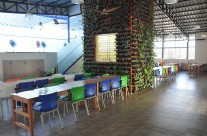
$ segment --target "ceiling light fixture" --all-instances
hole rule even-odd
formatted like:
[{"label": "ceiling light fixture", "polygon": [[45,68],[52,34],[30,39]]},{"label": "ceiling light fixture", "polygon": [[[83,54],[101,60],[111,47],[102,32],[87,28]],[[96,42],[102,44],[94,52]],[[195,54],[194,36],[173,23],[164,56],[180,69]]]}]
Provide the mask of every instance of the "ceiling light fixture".
[{"label": "ceiling light fixture", "polygon": [[84,2],[84,0],[71,0],[71,3],[76,4],[83,4]]},{"label": "ceiling light fixture", "polygon": [[196,25],[192,27],[194,28],[192,29],[197,30],[202,28],[198,25]]},{"label": "ceiling light fixture", "polygon": [[165,3],[168,4],[174,4],[178,2],[178,0],[165,0]]}]

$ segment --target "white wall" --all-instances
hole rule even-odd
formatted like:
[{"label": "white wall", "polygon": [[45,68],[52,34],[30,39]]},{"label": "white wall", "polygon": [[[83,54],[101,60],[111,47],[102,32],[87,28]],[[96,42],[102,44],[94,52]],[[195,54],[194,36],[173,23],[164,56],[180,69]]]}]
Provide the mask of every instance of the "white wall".
[{"label": "white wall", "polygon": [[[195,47],[195,59],[196,63],[202,63],[200,64],[207,63],[207,38],[204,40],[196,40]],[[200,39],[200,35],[202,34],[196,34],[196,38],[199,39]]]},{"label": "white wall", "polygon": [[83,65],[83,57],[81,57],[68,71],[65,73],[70,73],[74,72],[81,73],[83,72],[82,63]]},{"label": "white wall", "polygon": [[3,70],[2,61],[5,60],[22,60],[39,59],[44,59],[45,63],[45,71],[49,71],[54,67],[56,66],[57,62],[57,53],[0,53],[0,81],[3,81],[4,77],[3,79]]}]

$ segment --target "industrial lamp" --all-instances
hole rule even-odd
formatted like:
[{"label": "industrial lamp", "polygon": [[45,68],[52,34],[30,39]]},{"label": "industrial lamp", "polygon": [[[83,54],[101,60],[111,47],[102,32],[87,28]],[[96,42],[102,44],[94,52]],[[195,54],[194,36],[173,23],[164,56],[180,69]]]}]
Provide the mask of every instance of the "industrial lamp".
[{"label": "industrial lamp", "polygon": [[71,3],[76,4],[83,4],[84,2],[84,0],[71,0]]},{"label": "industrial lamp", "polygon": [[165,0],[165,3],[168,4],[174,4],[178,2],[178,0]]}]

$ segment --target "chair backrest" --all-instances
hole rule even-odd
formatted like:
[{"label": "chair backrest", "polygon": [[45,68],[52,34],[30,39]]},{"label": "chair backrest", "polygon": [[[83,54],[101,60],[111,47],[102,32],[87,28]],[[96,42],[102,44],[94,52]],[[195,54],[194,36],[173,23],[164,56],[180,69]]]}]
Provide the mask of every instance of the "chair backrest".
[{"label": "chair backrest", "polygon": [[92,97],[96,95],[96,83],[92,84],[86,84],[85,87],[85,97],[87,98]]},{"label": "chair backrest", "polygon": [[154,64],[156,65],[154,66],[159,67],[159,63],[158,62]]},{"label": "chair backrest", "polygon": [[166,74],[166,69],[164,68],[162,68],[162,75]]},{"label": "chair backrest", "polygon": [[172,67],[169,67],[168,70],[169,73],[172,73]]},{"label": "chair backrest", "polygon": [[165,68],[166,72],[166,75],[168,75],[168,68]]},{"label": "chair backrest", "polygon": [[161,70],[157,69],[155,71],[155,76],[160,76],[160,71]]},{"label": "chair backrest", "polygon": [[47,87],[59,85],[58,83],[53,83],[49,84],[47,84],[43,87]]},{"label": "chair backrest", "polygon": [[84,75],[82,74],[76,74],[74,80],[76,81],[80,80],[84,80]]},{"label": "chair backrest", "polygon": [[176,72],[176,65],[173,66],[174,72]]},{"label": "chair backrest", "polygon": [[100,92],[102,92],[102,93],[110,91],[110,80],[103,80],[105,81],[101,81],[100,84]]},{"label": "chair backrest", "polygon": [[36,82],[35,83],[38,88],[42,88],[43,87],[49,83],[49,80],[47,79],[44,79],[40,80],[36,80]]},{"label": "chair backrest", "polygon": [[84,94],[85,87],[83,86],[79,86],[81,87],[75,87],[71,88],[70,92],[72,96],[71,99],[72,102],[75,102],[83,100],[85,97],[85,92]]},{"label": "chair backrest", "polygon": [[33,79],[34,78],[38,78],[35,76],[30,76],[22,78],[22,80]]},{"label": "chair backrest", "polygon": [[128,86],[128,76],[126,74],[125,76],[121,76],[121,87],[125,87]]},{"label": "chair backrest", "polygon": [[65,77],[58,77],[53,79],[53,83],[63,84],[65,81]]},{"label": "chair backrest", "polygon": [[84,78],[91,78],[92,77],[92,73],[84,73]]},{"label": "chair backrest", "polygon": [[109,76],[109,74],[102,74],[102,77]]},{"label": "chair backrest", "polygon": [[29,81],[31,82],[20,82],[18,85],[19,88],[29,88],[33,87],[34,89],[35,83],[34,85],[34,81]]},{"label": "chair backrest", "polygon": [[50,110],[57,108],[58,105],[57,100],[57,92],[55,92],[53,93],[41,95],[39,95],[38,99],[37,97],[37,102],[41,102],[41,112],[47,111]]},{"label": "chair backrest", "polygon": [[96,76],[92,76],[92,78],[97,78],[102,77],[98,75]]},{"label": "chair backrest", "polygon": [[111,89],[119,89],[120,87],[120,85],[121,81],[119,77],[117,78],[115,78],[111,79]]},{"label": "chair backrest", "polygon": [[26,91],[29,91],[34,90],[34,87],[29,87],[27,88],[23,88],[15,89],[15,92],[18,93]]},{"label": "chair backrest", "polygon": [[177,66],[176,64],[176,72],[178,72],[179,68],[178,64]]}]

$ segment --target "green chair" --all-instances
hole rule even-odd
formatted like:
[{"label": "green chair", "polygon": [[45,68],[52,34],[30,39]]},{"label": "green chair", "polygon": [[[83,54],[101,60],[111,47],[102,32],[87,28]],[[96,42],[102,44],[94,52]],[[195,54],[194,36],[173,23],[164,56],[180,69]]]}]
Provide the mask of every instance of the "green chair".
[{"label": "green chair", "polygon": [[27,76],[29,77],[22,78],[22,80],[33,79],[34,78],[38,78],[35,76]]},{"label": "green chair", "polygon": [[162,78],[164,82],[165,79],[166,80],[167,75],[166,74],[166,68],[162,68],[161,80]]},{"label": "green chair", "polygon": [[102,78],[103,77],[109,76],[109,74],[102,74]]},{"label": "green chair", "polygon": [[61,84],[65,83],[65,77],[58,77],[53,79],[53,83]]},{"label": "green chair", "polygon": [[[71,88],[70,93],[68,96],[68,97],[61,99],[66,102],[65,103],[64,105],[66,105],[67,101],[71,101],[72,102],[72,106],[74,114],[74,116],[77,123],[76,111],[77,113],[78,111],[78,104],[83,101],[84,102],[87,113],[88,117],[89,116],[89,112],[87,104],[85,97],[85,87],[83,86],[79,86],[81,87],[75,87]],[[74,104],[76,104],[76,110],[75,112]],[[64,110],[65,112],[65,107],[67,106],[64,106]]]},{"label": "green chair", "polygon": [[121,81],[121,89],[124,88],[125,88],[125,94],[126,98],[128,95],[130,98],[130,93],[128,87],[128,80],[129,80],[127,75],[122,76],[120,77]]},{"label": "green chair", "polygon": [[59,85],[58,83],[51,83],[44,86],[45,87],[49,87]]},{"label": "green chair", "polygon": [[84,73],[84,78],[92,78],[92,73]]}]

